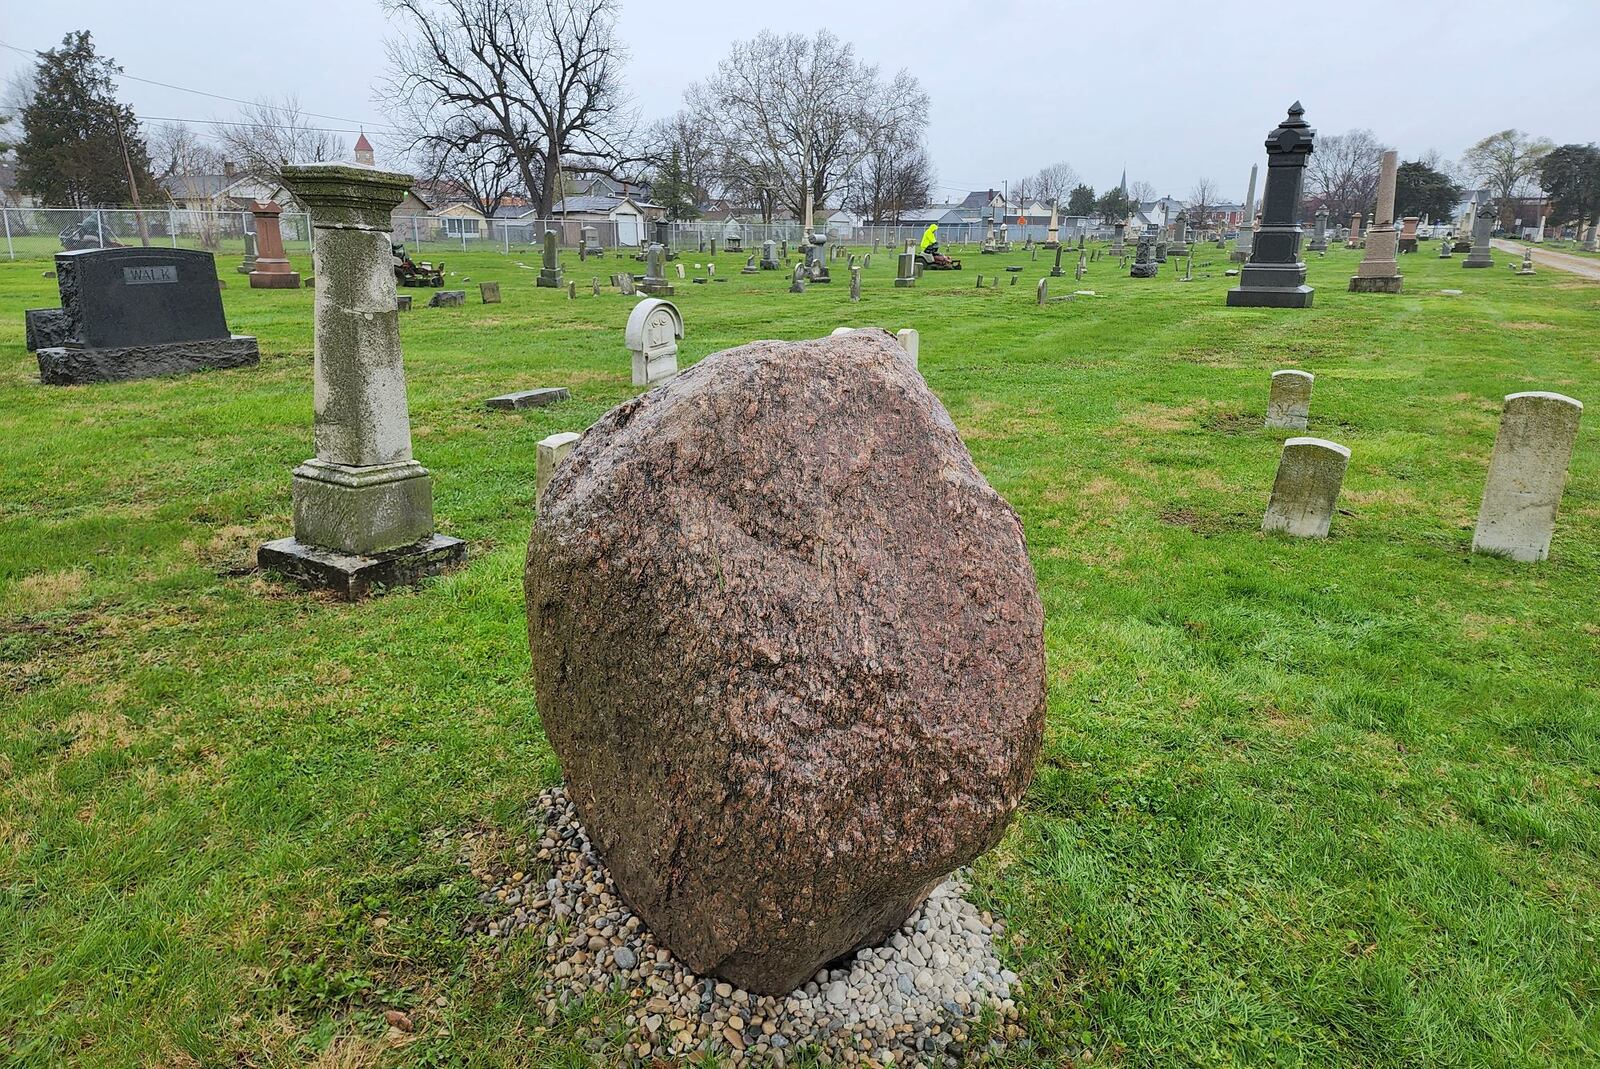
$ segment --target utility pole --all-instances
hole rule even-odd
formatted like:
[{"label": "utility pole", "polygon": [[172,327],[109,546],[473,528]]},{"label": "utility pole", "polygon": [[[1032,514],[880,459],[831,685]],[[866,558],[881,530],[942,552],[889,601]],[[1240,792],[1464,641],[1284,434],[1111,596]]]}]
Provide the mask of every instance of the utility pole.
[{"label": "utility pole", "polygon": [[113,111],[114,123],[121,148],[135,212],[137,226],[143,247],[149,247],[150,243],[147,226],[142,211],[142,204],[131,164],[131,160],[120,119],[120,114],[114,106]]}]

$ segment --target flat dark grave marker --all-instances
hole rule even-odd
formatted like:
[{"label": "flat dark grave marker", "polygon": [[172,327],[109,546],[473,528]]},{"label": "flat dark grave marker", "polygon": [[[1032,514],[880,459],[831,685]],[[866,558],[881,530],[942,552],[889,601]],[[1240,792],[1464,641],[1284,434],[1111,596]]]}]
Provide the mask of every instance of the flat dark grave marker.
[{"label": "flat dark grave marker", "polygon": [[67,251],[55,255],[62,308],[29,310],[25,315],[30,345],[35,347],[43,384],[69,384],[130,380],[158,375],[255,365],[260,361],[255,338],[231,335],[224,318],[214,258],[210,253],[182,249],[116,248]]},{"label": "flat dark grave marker", "polygon": [[488,408],[503,410],[519,410],[546,406],[570,399],[570,391],[566,388],[537,388],[528,390],[516,391],[490,398],[485,403]]}]

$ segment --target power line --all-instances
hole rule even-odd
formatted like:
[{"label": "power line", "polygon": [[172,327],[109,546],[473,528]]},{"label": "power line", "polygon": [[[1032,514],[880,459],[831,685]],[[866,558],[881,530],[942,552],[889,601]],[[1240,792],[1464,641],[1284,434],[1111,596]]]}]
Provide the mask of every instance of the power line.
[{"label": "power line", "polygon": [[[311,117],[355,124],[358,128],[385,130],[398,133],[399,129],[388,123],[373,123],[345,117],[305,111],[286,105],[277,105],[262,101],[250,101],[136,76],[119,71],[118,77],[160,87],[246,106],[301,114]],[[0,46],[17,53],[38,58],[44,53],[19,47],[0,40]],[[206,122],[209,120],[172,120],[150,117],[160,121]],[[350,132],[343,130],[329,130],[325,132]],[[303,127],[303,129],[322,129],[318,128]]]}]

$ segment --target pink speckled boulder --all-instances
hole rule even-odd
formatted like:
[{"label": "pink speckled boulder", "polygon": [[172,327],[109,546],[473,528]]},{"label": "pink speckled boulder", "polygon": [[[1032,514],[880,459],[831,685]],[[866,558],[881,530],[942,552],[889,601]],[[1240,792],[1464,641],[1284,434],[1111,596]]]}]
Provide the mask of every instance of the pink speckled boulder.
[{"label": "pink speckled boulder", "polygon": [[831,959],[888,936],[943,877],[997,842],[1029,782],[1042,737],[1044,705],[1043,613],[1018,516],[976,470],[950,418],[893,338],[873,330],[805,342],[759,342],[713,355],[671,381],[615,408],[591,427],[553,476],[531,537],[525,575],[529,635],[539,708],[581,817],[627,903],[690,968],[766,994],[791,991]]}]

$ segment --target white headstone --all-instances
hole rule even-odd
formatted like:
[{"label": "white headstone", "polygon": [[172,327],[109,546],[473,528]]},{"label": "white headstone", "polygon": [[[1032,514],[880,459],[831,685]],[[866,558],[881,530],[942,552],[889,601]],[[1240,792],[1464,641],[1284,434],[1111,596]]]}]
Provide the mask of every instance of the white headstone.
[{"label": "white headstone", "polygon": [[1285,442],[1262,527],[1263,531],[1280,531],[1299,537],[1323,538],[1327,535],[1350,455],[1349,449],[1336,443],[1311,437],[1295,437]]},{"label": "white headstone", "polygon": [[542,499],[557,467],[580,439],[582,435],[572,432],[562,432],[547,437],[538,442],[536,448],[536,509],[542,507]]},{"label": "white headstone", "polygon": [[1299,370],[1279,370],[1272,373],[1268,411],[1264,426],[1281,429],[1302,430],[1307,429],[1310,402],[1314,377],[1311,373]]},{"label": "white headstone", "polygon": [[669,378],[677,373],[677,340],[685,336],[681,314],[672,302],[657,298],[648,298],[635,305],[625,328],[625,340],[632,357],[632,381],[634,386],[641,386]]},{"label": "white headstone", "polygon": [[1579,401],[1558,393],[1535,391],[1507,395],[1490,463],[1472,545],[1473,551],[1502,555],[1524,562],[1543,560],[1548,556],[1557,513],[1583,407]]}]

